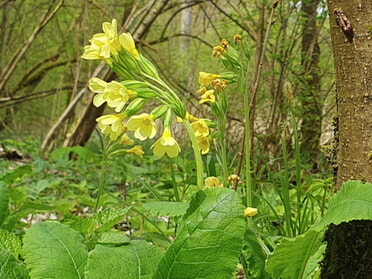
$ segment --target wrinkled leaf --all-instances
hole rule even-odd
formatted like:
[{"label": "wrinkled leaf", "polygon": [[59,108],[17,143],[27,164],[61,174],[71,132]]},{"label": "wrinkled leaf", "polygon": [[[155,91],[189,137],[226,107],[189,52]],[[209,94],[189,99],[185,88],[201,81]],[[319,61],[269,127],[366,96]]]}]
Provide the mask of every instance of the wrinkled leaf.
[{"label": "wrinkled leaf", "polygon": [[21,241],[18,236],[15,235],[15,234],[5,230],[0,230],[0,248],[7,250],[8,252],[12,254],[14,258],[18,259],[19,256],[21,252],[21,248],[22,244]]},{"label": "wrinkled leaf", "polygon": [[65,225],[58,223],[47,222],[43,223],[37,223],[27,230],[24,239],[23,252],[27,268],[30,269],[30,274],[31,278],[51,278],[60,279],[61,275],[65,279],[83,278],[84,270],[88,254],[86,248],[82,242],[83,238],[78,232]]},{"label": "wrinkled leaf", "polygon": [[172,217],[183,216],[186,212],[187,208],[189,207],[189,203],[175,202],[150,202],[152,203],[147,203],[143,205],[144,208],[148,210],[155,215],[162,216],[167,216]]},{"label": "wrinkled leaf", "polygon": [[309,275],[314,273],[316,270],[318,261],[314,260],[313,256],[320,248],[323,234],[312,230],[311,230],[306,233],[295,238],[288,239],[284,238],[276,247],[273,254],[269,256],[267,264],[267,270],[272,274],[274,279],[280,278],[293,279],[310,279]]},{"label": "wrinkled leaf", "polygon": [[153,279],[209,278],[213,279],[224,278],[231,278],[236,266],[241,249],[245,228],[245,221],[243,215],[244,208],[238,195],[235,191],[225,188],[212,188],[197,192],[190,204],[190,206],[181,224],[177,237],[168,249],[160,263],[156,273]]},{"label": "wrinkled leaf", "polygon": [[254,232],[248,229],[245,234],[244,240],[243,253],[245,259],[248,267],[250,278],[255,279],[260,279],[271,278],[270,274],[266,273],[265,266],[266,257],[263,251],[261,245],[260,245]]},{"label": "wrinkled leaf", "polygon": [[27,271],[23,265],[19,264],[13,256],[8,252],[3,249],[0,248],[0,278],[3,279],[25,279],[29,278],[28,275]]},{"label": "wrinkled leaf", "polygon": [[4,221],[7,217],[9,213],[9,206],[8,208],[9,202],[9,190],[7,186],[2,182],[0,180],[0,228]]},{"label": "wrinkled leaf", "polygon": [[344,222],[348,222],[352,220],[372,220],[372,183],[363,183],[359,181],[349,181],[344,184],[339,192],[332,197],[329,201],[329,205],[328,209],[322,219],[311,228],[317,230],[322,230],[328,225],[332,223],[336,225]]},{"label": "wrinkled leaf", "polygon": [[116,279],[148,279],[152,278],[154,272],[164,252],[159,248],[142,240],[140,241],[133,241],[126,245],[118,247],[102,246],[104,245],[97,245],[94,250],[89,253],[85,274],[87,279],[100,279],[105,278]]}]

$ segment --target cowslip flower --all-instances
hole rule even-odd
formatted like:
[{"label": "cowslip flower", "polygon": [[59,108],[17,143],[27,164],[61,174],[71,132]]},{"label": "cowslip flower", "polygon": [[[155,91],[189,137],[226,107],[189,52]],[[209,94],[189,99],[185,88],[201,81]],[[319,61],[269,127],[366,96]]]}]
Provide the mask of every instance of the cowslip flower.
[{"label": "cowslip flower", "polygon": [[216,102],[216,98],[214,94],[214,90],[207,90],[201,97],[199,101],[200,104],[202,104],[206,102],[216,103],[214,102]]},{"label": "cowslip flower", "polygon": [[134,141],[130,138],[129,138],[127,134],[125,134],[121,137],[120,142],[120,144],[127,145],[133,145],[134,143]]},{"label": "cowslip flower", "polygon": [[128,89],[120,83],[115,81],[110,81],[112,82],[108,83],[106,89],[105,88],[103,97],[109,107],[115,108],[115,112],[120,112],[128,101],[130,99],[136,96],[136,92]]},{"label": "cowslip flower", "polygon": [[247,217],[251,217],[257,215],[258,211],[258,209],[257,208],[247,207],[244,211],[244,216]]},{"label": "cowslip flower", "polygon": [[142,146],[138,145],[134,146],[133,148],[126,150],[127,153],[131,153],[141,158],[143,158],[144,150],[143,152]]},{"label": "cowslip flower", "polygon": [[166,154],[171,158],[177,157],[181,150],[180,147],[175,139],[173,138],[169,127],[165,127],[162,135],[152,146],[153,152],[156,156],[160,158],[164,156]]},{"label": "cowslip flower", "polygon": [[208,125],[206,121],[202,119],[200,119],[196,121],[191,123],[191,126],[193,129],[196,137],[200,136],[205,137],[209,135],[209,129]]},{"label": "cowslip flower", "polygon": [[120,45],[129,53],[138,60],[140,57],[135,45],[133,38],[130,33],[122,33],[121,35],[120,33],[119,39]]},{"label": "cowslip flower", "polygon": [[146,113],[143,113],[139,115],[135,115],[130,118],[127,123],[127,127],[129,131],[134,131],[134,137],[142,141],[147,139],[148,138],[152,139],[156,134],[157,130],[157,126],[155,122],[154,121],[154,115]]},{"label": "cowslip flower", "polygon": [[121,135],[123,131],[123,127],[122,122],[124,115],[122,114],[108,114],[110,115],[105,115],[98,118],[96,120],[102,133],[107,135],[111,138],[110,139],[114,141],[115,140]]},{"label": "cowslip flower", "polygon": [[100,59],[110,63],[111,54],[116,55],[118,50],[120,49],[120,45],[118,36],[117,31],[117,22],[114,18],[111,23],[105,22],[101,25],[104,33],[100,33],[96,34],[88,41],[92,44],[84,47],[84,53],[82,56],[82,58],[90,60]]},{"label": "cowslip flower", "polygon": [[197,136],[196,139],[200,150],[203,155],[208,153],[210,148],[210,141],[208,137],[201,136]]},{"label": "cowslip flower", "polygon": [[223,187],[223,184],[221,184],[217,177],[211,176],[212,177],[208,177],[204,180],[205,188],[222,187]]},{"label": "cowslip flower", "polygon": [[104,94],[104,90],[105,90],[107,86],[107,82],[98,78],[91,78],[89,81],[88,85],[90,90],[95,93],[98,93],[94,96],[93,101],[94,106],[98,107],[102,105],[105,101]]},{"label": "cowslip flower", "polygon": [[216,74],[209,73],[203,72],[199,72],[199,83],[201,87],[205,87],[210,85],[213,80],[220,78],[220,75]]}]

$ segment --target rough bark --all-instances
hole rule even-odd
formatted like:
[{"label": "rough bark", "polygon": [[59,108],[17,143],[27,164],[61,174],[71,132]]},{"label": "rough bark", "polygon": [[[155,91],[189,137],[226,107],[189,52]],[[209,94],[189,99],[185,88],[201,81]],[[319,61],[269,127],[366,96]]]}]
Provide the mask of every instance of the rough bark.
[{"label": "rough bark", "polygon": [[[371,1],[341,0],[328,0],[328,6],[330,17],[331,36],[335,62],[337,93],[338,141],[337,156],[338,170],[336,180],[336,190],[339,190],[344,182],[353,179],[372,182],[372,162],[370,154],[372,147],[372,42],[371,36],[372,16],[372,5]],[[366,246],[371,240],[370,221],[354,221],[334,227],[332,225],[326,236],[326,240],[333,240],[328,242],[325,256],[321,278],[371,278],[372,270],[371,246],[366,252]],[[357,242],[363,245],[352,245]],[[351,246],[352,249],[342,248]],[[336,8],[336,19],[334,14]]]},{"label": "rough bark", "polygon": [[321,133],[322,116],[322,107],[323,99],[320,95],[321,79],[318,66],[320,54],[320,48],[318,42],[318,37],[319,33],[316,24],[317,10],[320,0],[303,0],[301,9],[303,14],[304,21],[302,35],[302,59],[301,63],[305,72],[302,77],[302,87],[301,94],[302,114],[301,137],[301,144],[300,149],[305,158],[308,156],[316,169],[316,161],[319,150],[319,145]]}]

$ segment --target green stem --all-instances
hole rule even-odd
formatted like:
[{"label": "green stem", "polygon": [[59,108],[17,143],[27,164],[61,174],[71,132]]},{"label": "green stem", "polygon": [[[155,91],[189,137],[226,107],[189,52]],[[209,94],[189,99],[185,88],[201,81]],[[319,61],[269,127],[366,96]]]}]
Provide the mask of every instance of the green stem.
[{"label": "green stem", "polygon": [[201,190],[203,186],[203,170],[202,159],[199,147],[193,130],[190,123],[187,119],[183,119],[183,122],[187,131],[189,136],[192,143],[192,147],[194,151],[195,160],[196,162],[197,182],[197,186],[199,190]]},{"label": "green stem", "polygon": [[106,172],[107,164],[107,159],[109,150],[108,149],[103,142],[102,151],[102,155],[101,170],[101,174],[99,182],[97,196],[94,211],[95,214],[98,210],[100,202],[101,197],[104,190],[106,178],[106,176],[107,170]]}]

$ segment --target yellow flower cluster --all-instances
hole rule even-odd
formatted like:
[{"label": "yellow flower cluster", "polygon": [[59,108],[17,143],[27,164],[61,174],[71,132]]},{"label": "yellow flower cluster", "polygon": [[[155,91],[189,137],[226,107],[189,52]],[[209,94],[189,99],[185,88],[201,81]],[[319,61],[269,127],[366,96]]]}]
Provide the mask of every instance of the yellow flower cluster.
[{"label": "yellow flower cluster", "polygon": [[[179,144],[171,133],[172,120],[175,116],[179,119],[191,122],[191,127],[189,131],[193,132],[197,143],[202,154],[206,154],[210,150],[209,128],[206,120],[196,118],[187,113],[184,105],[176,94],[159,76],[155,66],[138,52],[131,34],[127,33],[118,34],[117,27],[117,22],[114,18],[111,22],[104,22],[102,26],[103,32],[96,34],[89,40],[90,45],[85,46],[82,58],[90,60],[103,60],[123,81],[113,81],[107,82],[96,77],[91,78],[88,85],[90,90],[95,93],[93,104],[98,107],[104,104],[113,109],[115,113],[101,116],[97,119],[98,125],[102,133],[107,135],[113,141],[120,139],[120,144],[133,145],[134,141],[128,136],[127,132],[133,132],[133,136],[140,141],[155,138],[158,132],[158,127],[155,120],[162,119],[164,129],[161,135],[151,147],[155,156],[161,157],[166,155],[172,158],[178,156],[181,150]],[[200,77],[200,82],[205,86],[212,86],[221,89],[225,87],[227,82],[222,79],[222,75],[217,75],[204,73]],[[148,99],[155,99],[162,104],[149,113],[143,113],[137,114],[143,107]],[[205,90],[200,102],[214,102],[214,90]],[[132,148],[125,151],[143,157],[142,148],[137,145]]]}]

